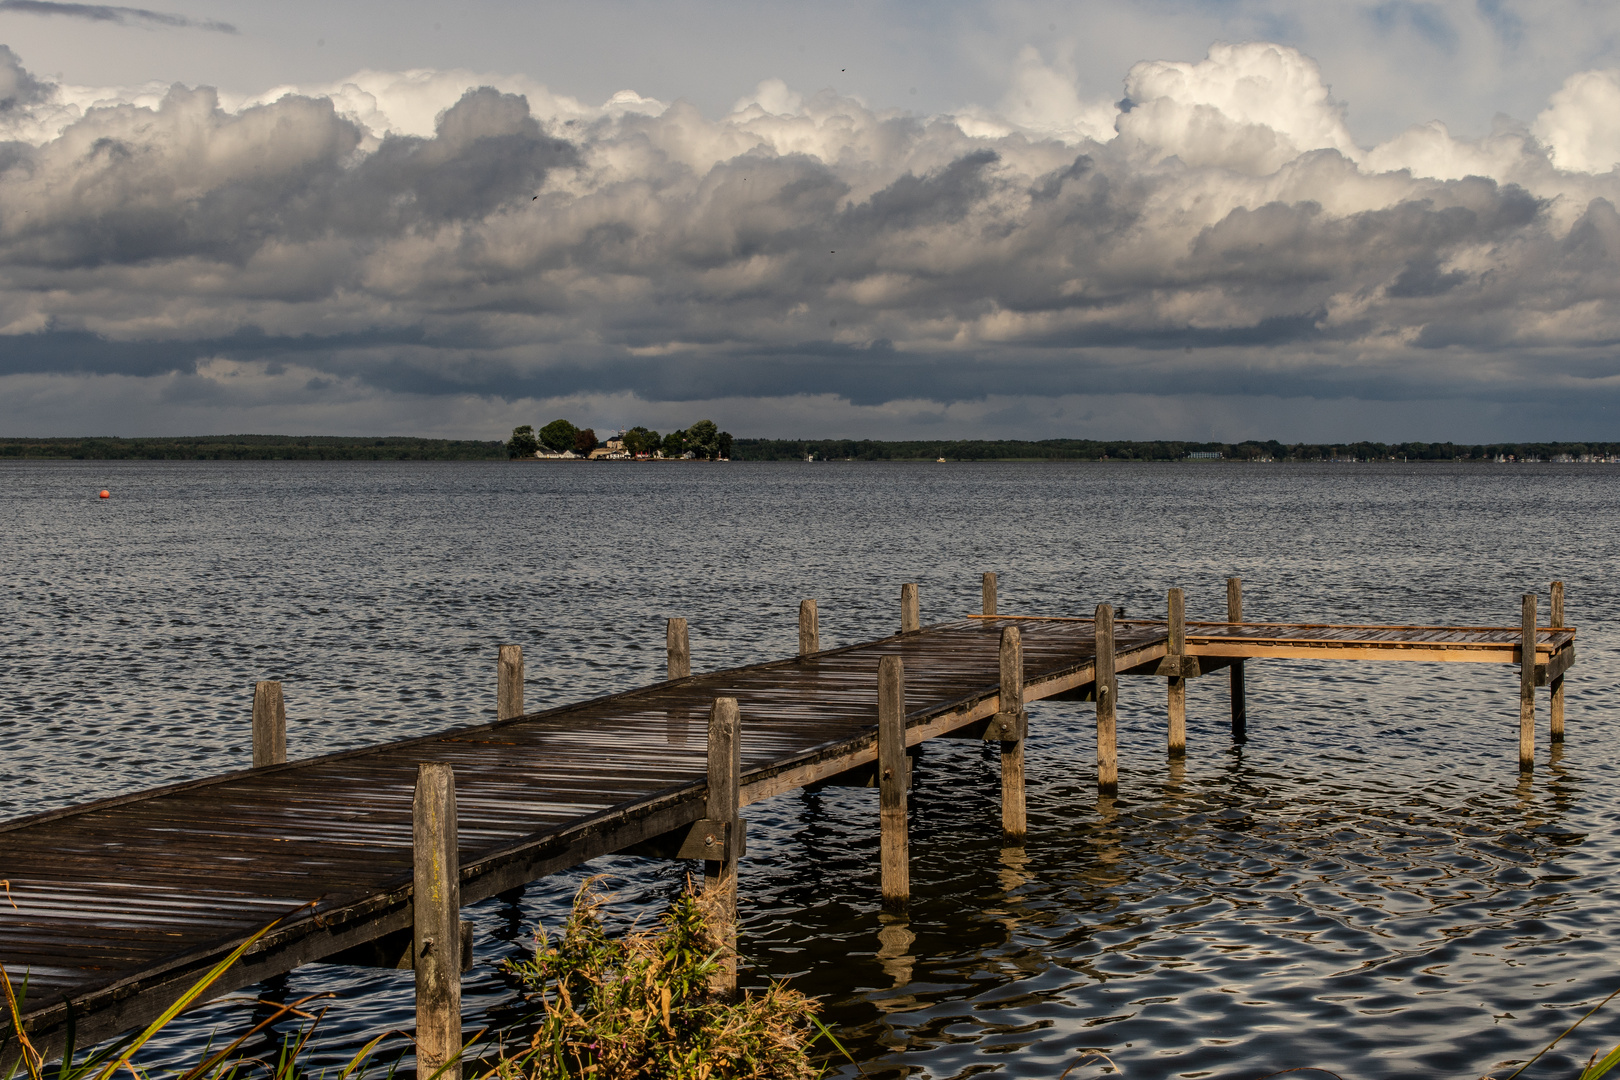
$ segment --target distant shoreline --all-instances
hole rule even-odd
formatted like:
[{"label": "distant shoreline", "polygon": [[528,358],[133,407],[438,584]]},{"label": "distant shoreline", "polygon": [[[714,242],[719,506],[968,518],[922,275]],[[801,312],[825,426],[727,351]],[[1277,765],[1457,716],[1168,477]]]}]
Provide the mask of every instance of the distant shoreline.
[{"label": "distant shoreline", "polygon": [[[937,461],[940,457],[952,462],[1145,461],[1297,462],[1458,461],[1481,462],[1620,461],[1620,442],[1400,443],[1285,444],[1274,441],[1226,444],[1209,442],[1053,439],[1041,440],[791,440],[738,438],[733,446],[732,461]],[[231,435],[217,436],[126,438],[102,437],[0,438],[0,460],[370,460],[375,461],[508,460],[506,444],[498,440],[453,440],[395,437]]]}]

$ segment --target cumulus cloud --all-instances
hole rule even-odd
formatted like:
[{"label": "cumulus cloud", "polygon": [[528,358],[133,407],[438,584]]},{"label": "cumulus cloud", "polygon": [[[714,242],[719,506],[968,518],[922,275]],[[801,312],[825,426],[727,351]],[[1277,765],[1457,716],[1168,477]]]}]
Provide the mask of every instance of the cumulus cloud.
[{"label": "cumulus cloud", "polygon": [[1547,146],[1551,160],[1561,168],[1586,172],[1607,172],[1620,163],[1620,70],[1584,71],[1571,76],[1552,97],[1548,108],[1536,118],[1533,131]]},{"label": "cumulus cloud", "polygon": [[1272,173],[1309,150],[1330,149],[1352,159],[1360,156],[1344,123],[1344,107],[1333,101],[1316,63],[1292,48],[1263,43],[1212,46],[1206,59],[1197,63],[1158,61],[1138,63],[1126,78],[1125,112],[1118,121],[1120,133],[1166,156],[1176,156],[1190,166],[1213,166],[1255,174]]},{"label": "cumulus cloud", "polygon": [[[1615,174],[1614,73],[1573,76],[1530,127],[1505,120],[1482,140],[1462,140],[1431,122],[1376,147],[1356,146],[1318,65],[1284,45],[1215,45],[1201,61],[1144,61],[1125,74],[1123,101],[1087,103],[1058,65],[1026,52],[999,106],[923,117],[767,79],[720,118],[627,92],[593,106],[531,82],[451,72],[362,73],[337,83],[224,101],[210,88],[52,88],[0,54],[0,199],[0,395],[57,394],[66,379],[196,430],[198,401],[222,415],[372,417],[469,416],[482,401],[496,435],[518,402],[591,402],[603,424],[723,402],[736,432],[819,411],[831,426],[925,427],[933,415],[975,430],[1021,433],[1214,434],[1342,435],[1300,428],[1355,412],[1329,403],[1386,401],[1376,420],[1451,415],[1482,423],[1502,410],[1609,425],[1620,388],[1620,175]],[[0,420],[17,431],[52,413],[18,407]],[[1150,428],[1100,431],[1097,417],[1130,415]]]}]

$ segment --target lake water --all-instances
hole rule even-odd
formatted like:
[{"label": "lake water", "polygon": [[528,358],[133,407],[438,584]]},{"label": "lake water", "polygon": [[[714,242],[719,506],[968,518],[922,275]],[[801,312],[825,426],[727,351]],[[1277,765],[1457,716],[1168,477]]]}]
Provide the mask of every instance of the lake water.
[{"label": "lake water", "polygon": [[[999,571],[1003,613],[1087,614],[1104,599],[1137,615],[1162,613],[1166,588],[1185,587],[1189,619],[1224,617],[1224,577],[1242,575],[1251,620],[1518,625],[1520,595],[1564,579],[1581,659],[1568,678],[1568,743],[1547,746],[1545,690],[1534,775],[1516,770],[1517,670],[1505,665],[1249,663],[1249,742],[1231,745],[1223,674],[1189,683],[1189,756],[1180,768],[1165,761],[1163,680],[1122,680],[1119,798],[1097,798],[1090,705],[1058,702],[1031,708],[1028,847],[999,847],[997,759],[973,743],[929,744],[913,791],[913,909],[908,923],[878,914],[876,791],[793,793],[753,806],[740,887],[748,980],[782,977],[825,1000],[827,1015],[872,1077],[1055,1077],[1089,1048],[1104,1050],[1128,1077],[1254,1077],[1293,1066],[1323,1066],[1347,1078],[1503,1076],[1620,984],[1616,604],[1617,467],[1596,465],[780,464],[575,466],[513,463],[19,463],[0,464],[0,818],[245,766],[253,681],[284,681],[291,756],[318,754],[493,719],[495,646],[524,645],[529,709],[610,693],[661,678],[665,617],[690,619],[694,671],[791,655],[800,598],[818,598],[825,648],[894,632],[901,582],[920,583],[924,623],[977,611],[981,571]],[[493,965],[527,949],[538,920],[554,922],[586,872],[608,872],[625,919],[655,908],[680,888],[684,866],[613,857],[475,908],[480,962],[465,984],[468,1023],[509,1015],[513,991]],[[326,1060],[413,1019],[410,974],[312,966],[259,990],[273,997],[333,988],[344,995],[322,1026]],[[1620,1040],[1617,1001],[1525,1075],[1554,1078]],[[247,1012],[217,1004],[183,1019],[150,1058],[175,1061]]]}]

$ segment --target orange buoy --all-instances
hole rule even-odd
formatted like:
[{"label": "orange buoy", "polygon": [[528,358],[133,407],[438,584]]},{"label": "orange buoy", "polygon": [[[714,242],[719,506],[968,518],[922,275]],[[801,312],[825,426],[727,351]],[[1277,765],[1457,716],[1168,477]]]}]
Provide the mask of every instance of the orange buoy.
[{"label": "orange buoy", "polygon": [[110,490],[103,489],[99,494],[99,498],[104,499],[110,499]]}]

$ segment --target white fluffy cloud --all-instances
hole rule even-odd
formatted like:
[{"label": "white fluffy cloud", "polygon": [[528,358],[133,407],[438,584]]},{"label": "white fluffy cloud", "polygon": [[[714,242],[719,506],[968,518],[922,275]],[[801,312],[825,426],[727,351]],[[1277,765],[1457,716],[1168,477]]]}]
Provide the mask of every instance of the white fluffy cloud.
[{"label": "white fluffy cloud", "polygon": [[[483,401],[495,435],[519,402],[634,402],[648,411],[727,401],[737,432],[815,407],[844,429],[896,407],[1005,433],[1016,400],[1036,435],[1096,427],[1096,409],[1043,410],[1047,401],[1126,401],[1161,436],[1216,418],[1235,430],[1272,418],[1299,439],[1344,408],[1276,410],[1265,401],[1400,401],[1381,415],[1432,416],[1431,401],[1482,424],[1505,402],[1612,428],[1608,404],[1620,405],[1620,173],[1620,82],[1612,71],[1573,75],[1529,127],[1505,121],[1485,139],[1459,140],[1436,121],[1373,147],[1357,146],[1317,63],[1284,45],[1216,44],[1202,61],[1145,61],[1128,70],[1119,104],[1085,98],[1059,63],[1026,49],[998,106],[922,117],[768,79],[721,117],[627,92],[592,106],[525,79],[452,71],[364,72],[326,86],[283,87],[239,101],[185,86],[117,91],[51,86],[1,55],[0,261],[0,400],[55,393],[75,379],[85,393],[146,402],[146,431],[172,424],[197,431],[198,400],[225,416],[345,416],[372,429],[474,413]],[[0,406],[0,425],[32,431],[51,410]]]},{"label": "white fluffy cloud", "polygon": [[1552,161],[1562,169],[1586,172],[1608,172],[1620,163],[1620,70],[1585,71],[1572,75],[1552,97],[1548,108],[1538,116],[1533,126],[1534,133],[1547,147]]},{"label": "white fluffy cloud", "polygon": [[1309,150],[1330,149],[1352,159],[1360,156],[1344,123],[1344,107],[1333,101],[1316,63],[1292,48],[1265,43],[1212,46],[1206,59],[1196,63],[1161,61],[1144,62],[1133,67],[1125,82],[1128,109],[1118,120],[1119,132],[1164,156],[1176,156],[1188,165],[1218,167],[1256,175],[1273,173]]}]

